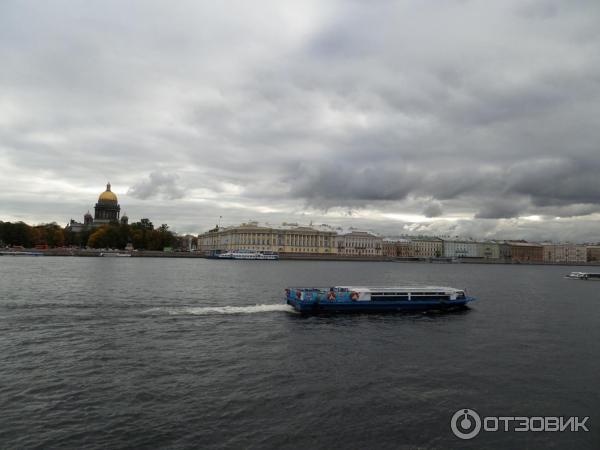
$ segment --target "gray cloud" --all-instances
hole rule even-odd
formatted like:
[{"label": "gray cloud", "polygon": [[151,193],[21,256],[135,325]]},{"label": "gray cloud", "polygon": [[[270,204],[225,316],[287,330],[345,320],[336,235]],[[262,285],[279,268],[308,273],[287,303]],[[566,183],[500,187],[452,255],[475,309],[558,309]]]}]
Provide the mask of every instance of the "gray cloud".
[{"label": "gray cloud", "polygon": [[521,202],[517,201],[514,199],[497,199],[484,204],[474,217],[478,219],[498,219],[519,217],[523,212],[527,210],[527,206]]},{"label": "gray cloud", "polygon": [[428,218],[432,218],[439,217],[443,215],[443,212],[442,205],[438,202],[435,201],[430,203],[425,207],[423,211],[423,215]]},{"label": "gray cloud", "polygon": [[[155,222],[167,222],[193,232],[212,226],[215,216],[249,219],[359,223],[390,232],[410,230],[491,235],[561,236],[600,240],[600,193],[598,156],[600,101],[600,4],[596,1],[520,0],[492,3],[449,1],[419,4],[401,1],[286,2],[271,0],[245,5],[227,0],[213,4],[184,1],[172,7],[154,0],[123,3],[114,0],[76,4],[59,0],[51,5],[11,0],[0,3],[0,169],[5,176],[0,179],[0,218],[30,217],[32,221],[65,220],[90,206],[109,179],[129,214],[156,215]],[[389,215],[422,216],[420,221],[389,220]],[[528,216],[541,216],[540,221],[521,221]]]},{"label": "gray cloud", "polygon": [[144,200],[159,196],[172,200],[183,198],[185,194],[184,189],[178,185],[179,176],[176,174],[153,172],[148,176],[148,179],[139,182],[135,184],[127,191],[127,195],[135,198]]}]

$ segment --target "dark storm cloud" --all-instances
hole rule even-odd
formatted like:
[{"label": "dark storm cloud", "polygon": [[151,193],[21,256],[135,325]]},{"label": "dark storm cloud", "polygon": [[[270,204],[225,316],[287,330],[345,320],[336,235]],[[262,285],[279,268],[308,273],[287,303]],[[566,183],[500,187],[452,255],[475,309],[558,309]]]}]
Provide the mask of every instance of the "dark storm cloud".
[{"label": "dark storm cloud", "polygon": [[512,218],[517,217],[527,210],[527,206],[514,199],[496,199],[482,205],[480,209],[475,216],[476,219],[491,219]]},{"label": "dark storm cloud", "polygon": [[600,204],[600,161],[589,159],[574,159],[566,157],[558,159],[547,159],[528,161],[512,166],[507,178],[507,187],[513,193],[531,196],[533,203],[538,206],[562,206],[573,203],[595,203]]},{"label": "dark storm cloud", "polygon": [[439,202],[431,202],[425,207],[423,211],[423,215],[428,218],[432,218],[439,217],[443,215],[443,211],[442,206]]},{"label": "dark storm cloud", "polygon": [[327,203],[331,206],[336,206],[347,202],[351,204],[357,201],[402,200],[411,192],[417,179],[414,174],[400,168],[395,170],[386,170],[380,167],[353,167],[339,164],[332,167],[325,167],[303,168],[291,182],[292,189],[291,195],[295,197],[306,198],[318,203],[322,201]]},{"label": "dark storm cloud", "polygon": [[[589,237],[594,223],[600,228],[599,129],[600,102],[600,3],[596,1],[520,0],[490,3],[447,0],[436,2],[384,1],[284,2],[280,1],[199,3],[185,0],[169,7],[158,1],[53,2],[45,6],[35,2],[9,0],[0,3],[0,170],[9,176],[0,178],[0,218],[28,216],[41,195],[47,203],[38,220],[64,220],[47,212],[86,210],[108,180],[134,212],[151,204],[159,222],[193,224],[189,211],[197,211],[197,228],[211,226],[216,217],[334,221],[348,217],[339,211],[352,211],[351,223],[372,213],[371,227],[395,232],[394,227],[414,226],[416,231],[493,234],[539,234]],[[432,220],[423,223],[383,222],[385,214],[406,214]],[[542,216],[542,221],[521,222],[527,216]]]},{"label": "dark storm cloud", "polygon": [[132,186],[127,192],[127,195],[144,200],[155,197],[160,196],[173,200],[182,198],[185,194],[184,189],[178,185],[179,176],[177,174],[153,172],[148,177],[148,179],[140,181]]}]

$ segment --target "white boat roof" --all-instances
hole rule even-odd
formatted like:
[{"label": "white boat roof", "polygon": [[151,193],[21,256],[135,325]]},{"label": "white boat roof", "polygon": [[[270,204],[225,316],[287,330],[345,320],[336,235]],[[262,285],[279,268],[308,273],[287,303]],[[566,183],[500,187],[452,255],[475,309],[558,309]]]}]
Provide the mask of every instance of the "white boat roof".
[{"label": "white boat roof", "polygon": [[407,291],[448,291],[453,292],[460,291],[464,290],[451,287],[437,286],[411,285],[404,285],[400,286],[336,286],[339,290],[340,288],[347,289],[352,291],[369,292],[384,292]]}]

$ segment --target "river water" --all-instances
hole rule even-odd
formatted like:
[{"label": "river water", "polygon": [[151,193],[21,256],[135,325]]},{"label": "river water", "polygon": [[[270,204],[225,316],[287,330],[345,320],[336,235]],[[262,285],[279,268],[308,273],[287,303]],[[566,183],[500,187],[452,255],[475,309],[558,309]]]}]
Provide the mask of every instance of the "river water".
[{"label": "river water", "polygon": [[[355,449],[378,448],[600,448],[600,283],[569,280],[562,276],[575,268],[547,266],[288,261],[224,261],[200,259],[1,257],[0,266],[0,448],[113,448],[334,448]],[[303,318],[281,303],[286,285],[395,284],[428,283],[465,288],[478,299],[468,311],[440,314],[345,315]],[[482,432],[472,440],[460,440],[451,432],[450,419],[459,408],[475,409],[481,416],[589,416],[586,432]]]}]

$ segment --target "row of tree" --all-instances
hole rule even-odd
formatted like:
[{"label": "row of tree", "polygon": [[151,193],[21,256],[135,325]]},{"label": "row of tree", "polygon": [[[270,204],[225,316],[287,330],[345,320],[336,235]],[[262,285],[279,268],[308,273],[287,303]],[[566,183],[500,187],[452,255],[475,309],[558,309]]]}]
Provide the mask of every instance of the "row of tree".
[{"label": "row of tree", "polygon": [[124,249],[128,244],[132,244],[134,248],[145,250],[162,250],[167,247],[182,247],[182,239],[169,230],[168,225],[164,224],[156,229],[149,219],[142,219],[138,222],[129,224],[110,223],[97,228],[87,227],[80,232],[76,233],[69,228],[63,228],[55,223],[31,226],[21,222],[0,222],[0,246],[22,246],[26,248],[41,247],[47,247],[51,248],[67,246],[98,248],[107,248]]},{"label": "row of tree", "polygon": [[13,223],[0,221],[0,245],[5,246],[21,246],[29,248],[39,245],[46,245],[49,247],[61,247],[65,245],[65,234],[64,229],[59,226],[55,223],[32,226],[26,224],[22,222]]}]

